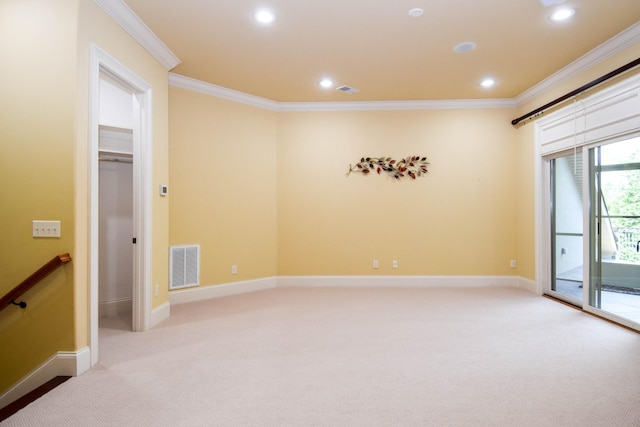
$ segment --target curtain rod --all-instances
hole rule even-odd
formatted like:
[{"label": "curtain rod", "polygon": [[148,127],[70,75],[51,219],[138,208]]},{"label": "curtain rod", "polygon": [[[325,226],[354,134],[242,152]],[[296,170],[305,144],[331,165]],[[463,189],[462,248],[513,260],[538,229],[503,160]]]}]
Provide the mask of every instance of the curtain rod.
[{"label": "curtain rod", "polygon": [[522,121],[530,117],[539,113],[544,113],[545,110],[551,107],[577,95],[618,75],[629,70],[630,69],[640,65],[640,58],[639,58],[619,68],[596,79],[540,107],[522,116],[511,121],[511,125],[515,126]]}]

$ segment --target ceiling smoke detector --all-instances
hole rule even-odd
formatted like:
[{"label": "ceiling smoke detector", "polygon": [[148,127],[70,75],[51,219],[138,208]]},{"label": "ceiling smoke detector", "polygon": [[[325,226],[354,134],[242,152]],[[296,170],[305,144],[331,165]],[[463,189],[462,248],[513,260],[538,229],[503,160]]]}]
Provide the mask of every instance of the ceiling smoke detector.
[{"label": "ceiling smoke detector", "polygon": [[423,9],[419,8],[414,8],[410,10],[409,9],[408,15],[413,18],[417,18],[423,15],[424,11]]},{"label": "ceiling smoke detector", "polygon": [[464,53],[469,52],[473,50],[477,47],[476,43],[472,42],[464,42],[459,44],[454,47],[454,51],[458,53]]},{"label": "ceiling smoke detector", "polygon": [[336,88],[336,90],[346,93],[353,94],[358,93],[359,91],[358,89],[344,85]]}]

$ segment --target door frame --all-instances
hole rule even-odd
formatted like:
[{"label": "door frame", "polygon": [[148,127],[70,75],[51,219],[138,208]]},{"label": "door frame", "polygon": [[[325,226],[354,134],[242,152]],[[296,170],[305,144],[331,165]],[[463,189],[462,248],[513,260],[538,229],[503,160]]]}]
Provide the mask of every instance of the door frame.
[{"label": "door frame", "polygon": [[99,311],[99,166],[98,162],[100,103],[100,72],[106,73],[120,81],[133,92],[133,192],[134,197],[133,210],[133,228],[134,236],[137,240],[133,251],[133,310],[132,321],[134,331],[144,331],[149,329],[151,310],[151,273],[152,223],[151,212],[152,204],[150,188],[152,187],[152,172],[151,106],[152,86],[96,45],[92,43],[90,57],[89,139],[89,230],[89,343],[91,354],[91,367],[99,361],[98,337]]}]

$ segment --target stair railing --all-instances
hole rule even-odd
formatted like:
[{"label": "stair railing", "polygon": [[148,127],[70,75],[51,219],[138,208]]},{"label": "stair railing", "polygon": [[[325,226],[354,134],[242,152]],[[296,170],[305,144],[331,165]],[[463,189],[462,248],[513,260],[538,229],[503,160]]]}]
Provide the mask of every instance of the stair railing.
[{"label": "stair railing", "polygon": [[27,305],[25,301],[16,302],[17,299],[47,276],[57,269],[58,267],[71,261],[69,254],[63,254],[55,257],[44,265],[22,282],[0,299],[0,311],[9,306],[10,305],[17,305],[25,309]]}]

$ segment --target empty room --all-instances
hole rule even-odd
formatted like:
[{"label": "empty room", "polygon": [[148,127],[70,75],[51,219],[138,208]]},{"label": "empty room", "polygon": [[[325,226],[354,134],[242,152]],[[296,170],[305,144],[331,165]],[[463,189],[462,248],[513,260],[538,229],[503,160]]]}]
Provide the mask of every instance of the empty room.
[{"label": "empty room", "polygon": [[0,90],[1,264],[0,283],[0,425],[369,426],[640,426],[640,5],[628,0],[459,0],[345,1],[245,0],[0,0],[0,52],[4,60]]}]

